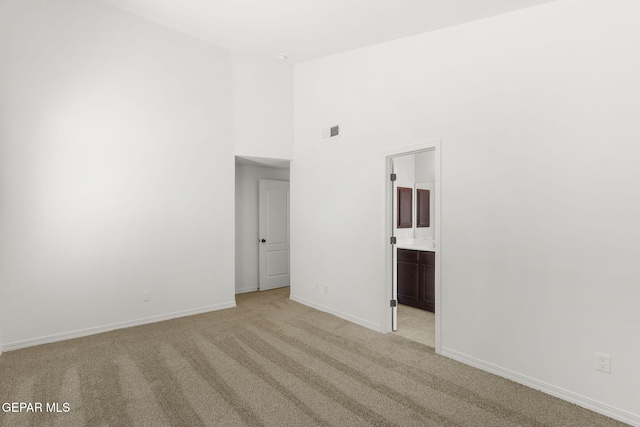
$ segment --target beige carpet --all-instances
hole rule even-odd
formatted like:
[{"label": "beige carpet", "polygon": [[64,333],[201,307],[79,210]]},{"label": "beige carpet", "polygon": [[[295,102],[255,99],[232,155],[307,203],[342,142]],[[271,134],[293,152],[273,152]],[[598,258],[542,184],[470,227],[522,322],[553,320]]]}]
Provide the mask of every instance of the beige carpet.
[{"label": "beige carpet", "polygon": [[[301,426],[387,426],[621,426],[625,425],[569,403],[436,355],[431,348],[392,334],[379,334],[288,300],[288,288],[267,292],[238,295],[235,308],[5,353],[0,359],[0,402],[42,402],[44,411],[33,413],[0,413],[0,424],[4,426]],[[58,403],[60,412],[46,412],[46,403]],[[64,412],[64,403],[68,403],[69,412]]]}]

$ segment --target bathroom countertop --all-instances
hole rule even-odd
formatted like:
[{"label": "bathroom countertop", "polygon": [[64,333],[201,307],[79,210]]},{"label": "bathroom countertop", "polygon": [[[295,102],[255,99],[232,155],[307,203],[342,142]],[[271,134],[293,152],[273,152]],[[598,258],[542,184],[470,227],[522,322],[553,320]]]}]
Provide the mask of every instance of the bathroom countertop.
[{"label": "bathroom countertop", "polygon": [[396,247],[400,249],[404,249],[424,251],[436,252],[435,241],[430,239],[407,239],[405,240],[398,240]]}]

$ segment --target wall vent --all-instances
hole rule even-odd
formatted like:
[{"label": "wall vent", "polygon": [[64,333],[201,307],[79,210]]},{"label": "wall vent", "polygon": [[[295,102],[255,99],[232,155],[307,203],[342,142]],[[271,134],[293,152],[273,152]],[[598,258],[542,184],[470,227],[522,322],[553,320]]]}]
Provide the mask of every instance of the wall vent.
[{"label": "wall vent", "polygon": [[334,125],[322,131],[322,139],[325,140],[332,139],[336,138],[340,136],[340,125]]}]

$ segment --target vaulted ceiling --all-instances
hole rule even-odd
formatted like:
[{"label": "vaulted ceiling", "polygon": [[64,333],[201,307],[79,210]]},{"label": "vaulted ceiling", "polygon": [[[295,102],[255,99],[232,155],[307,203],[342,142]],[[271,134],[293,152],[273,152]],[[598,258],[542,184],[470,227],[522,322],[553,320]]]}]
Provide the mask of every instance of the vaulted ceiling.
[{"label": "vaulted ceiling", "polygon": [[293,62],[300,62],[349,50],[460,24],[549,2],[554,0],[103,0],[115,6],[228,49],[269,56],[285,55]]}]

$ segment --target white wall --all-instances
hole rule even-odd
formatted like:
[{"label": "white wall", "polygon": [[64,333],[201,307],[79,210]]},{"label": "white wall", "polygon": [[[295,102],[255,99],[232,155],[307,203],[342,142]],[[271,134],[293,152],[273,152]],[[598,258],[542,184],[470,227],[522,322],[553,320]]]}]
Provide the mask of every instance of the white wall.
[{"label": "white wall", "polygon": [[[640,371],[636,356],[640,353],[639,271],[635,265],[640,256],[640,202],[636,196],[640,170],[636,165],[640,152],[640,102],[640,51],[636,46],[640,37],[640,3],[630,0],[563,0],[460,26],[295,65],[295,151],[291,169],[292,298],[382,330],[386,303],[384,150],[442,138],[442,352],[605,412],[640,424],[640,402],[637,398]],[[326,123],[340,122],[347,131],[337,141],[319,142],[319,133]],[[612,372],[608,374],[594,370],[595,351],[612,355]],[[317,282],[330,284],[328,296],[314,290]]]},{"label": "white wall", "polygon": [[[232,139],[231,60],[227,51],[96,2],[68,0],[4,0],[0,6],[0,112],[0,225],[1,319],[4,350],[123,325],[234,305],[234,188],[234,147]],[[142,291],[151,290],[151,302],[142,302]]]},{"label": "white wall", "polygon": [[415,182],[433,182],[436,180],[435,161],[435,150],[429,150],[415,154]]},{"label": "white wall", "polygon": [[[3,352],[2,325],[2,318],[3,320],[2,311],[2,302],[4,299],[3,292],[2,287],[3,289],[2,282],[0,282],[0,356],[1,356]],[[3,276],[0,270],[0,281]]]},{"label": "white wall", "polygon": [[259,280],[259,260],[258,255],[259,245],[258,241],[259,207],[258,203],[259,197],[259,190],[258,185],[259,179],[268,179],[289,181],[289,169],[283,169],[237,164],[236,170],[235,231],[236,235],[235,258],[235,292],[240,293],[258,290]]},{"label": "white wall", "polygon": [[414,207],[415,216],[417,219],[417,189],[424,189],[430,191],[430,227],[415,227],[415,239],[430,239],[435,240],[436,216],[436,199],[435,195],[436,189],[435,150],[429,150],[415,154],[415,171],[416,191]]},{"label": "white wall", "polygon": [[293,64],[274,58],[267,58],[234,51],[232,55],[233,85],[233,125],[236,155],[283,159],[291,159],[293,154]]}]

